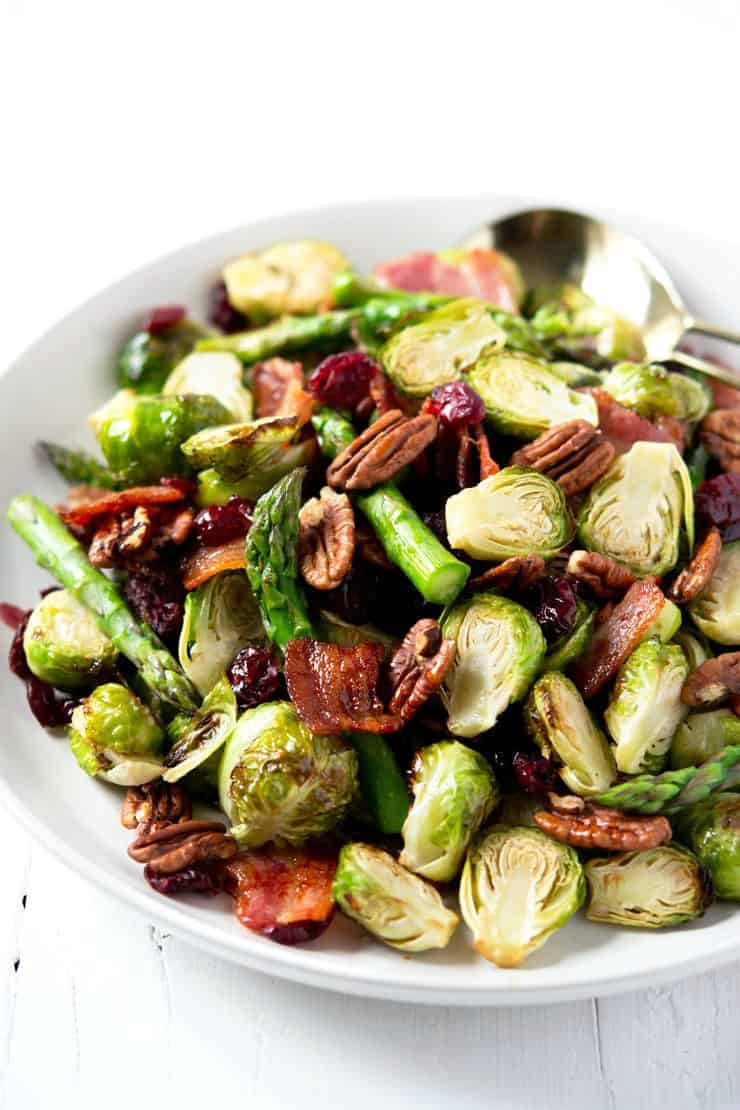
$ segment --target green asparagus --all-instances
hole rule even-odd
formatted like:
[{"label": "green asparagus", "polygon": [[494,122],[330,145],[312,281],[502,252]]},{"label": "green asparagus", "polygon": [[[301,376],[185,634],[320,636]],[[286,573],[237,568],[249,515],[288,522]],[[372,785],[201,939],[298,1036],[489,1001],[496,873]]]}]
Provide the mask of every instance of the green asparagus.
[{"label": "green asparagus", "polygon": [[71,449],[48,441],[40,441],[37,446],[44,457],[52,464],[63,479],[72,484],[84,484],[109,489],[120,489],[120,483],[112,471],[85,451]]},{"label": "green asparagus", "polygon": [[380,734],[361,732],[345,733],[345,738],[355,750],[358,758],[358,773],[360,789],[372,820],[381,832],[387,834],[396,834],[400,832],[409,810],[409,796],[405,781],[390,747],[385,738]]},{"label": "green asparagus", "polygon": [[318,440],[320,450],[325,457],[333,459],[353,441],[356,435],[355,430],[348,416],[341,411],[327,407],[320,407],[313,413],[311,421]]},{"label": "green asparagus", "polygon": [[693,766],[665,772],[658,775],[641,775],[612,787],[594,798],[598,803],[620,809],[647,814],[663,813],[669,816],[705,799],[719,790],[732,788],[740,782],[740,744],[728,746],[698,767]]},{"label": "green asparagus", "polygon": [[247,365],[282,353],[316,345],[331,340],[348,338],[353,323],[361,314],[358,309],[333,311],[311,316],[285,316],[273,323],[254,330],[228,335],[216,335],[200,340],[196,349],[215,351],[230,351],[237,355],[243,363]]}]

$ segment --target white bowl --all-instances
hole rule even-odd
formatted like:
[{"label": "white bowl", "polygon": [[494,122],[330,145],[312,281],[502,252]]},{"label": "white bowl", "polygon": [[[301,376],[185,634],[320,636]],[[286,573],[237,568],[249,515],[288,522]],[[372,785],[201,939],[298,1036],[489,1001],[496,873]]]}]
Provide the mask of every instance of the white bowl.
[{"label": "white bowl", "polygon": [[[252,934],[239,925],[227,899],[165,898],[151,891],[125,852],[131,835],[119,826],[120,792],[85,778],[61,739],[51,738],[35,725],[26,706],[22,685],[0,664],[0,702],[4,714],[0,752],[0,796],[11,811],[48,848],[85,876],[194,944],[223,957],[275,975],[338,991],[406,1001],[468,1005],[552,1002],[633,989],[716,966],[740,956],[740,919],[731,905],[716,906],[698,923],[656,933],[594,925],[578,918],[557,934],[519,970],[498,970],[472,953],[466,928],[461,925],[450,948],[438,954],[406,957],[377,943],[339,915],[324,936],[307,947],[285,948]],[[0,379],[0,411],[4,417],[0,456],[0,508],[16,493],[32,491],[54,502],[64,488],[32,452],[38,437],[73,444],[86,441],[86,415],[114,391],[114,354],[146,309],[159,303],[183,303],[204,318],[206,294],[223,261],[247,249],[284,239],[308,236],[328,239],[340,245],[360,270],[405,251],[451,245],[486,218],[529,205],[528,198],[483,197],[369,202],[291,214],[219,234],[156,260],[90,299],[36,341]],[[690,306],[706,318],[733,325],[740,277],[737,255],[719,244],[646,220],[598,212],[645,239],[675,277]],[[3,600],[30,607],[48,579],[4,521],[0,526],[0,592]],[[8,636],[0,632],[0,651],[5,652]]]}]

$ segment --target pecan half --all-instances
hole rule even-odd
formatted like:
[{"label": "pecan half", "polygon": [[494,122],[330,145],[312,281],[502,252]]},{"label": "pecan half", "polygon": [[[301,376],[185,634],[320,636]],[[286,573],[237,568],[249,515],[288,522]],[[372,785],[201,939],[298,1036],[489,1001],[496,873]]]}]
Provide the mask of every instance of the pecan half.
[{"label": "pecan half", "polygon": [[671,826],[665,817],[657,816],[652,817],[628,815],[621,811],[605,807],[570,796],[562,797],[550,795],[551,811],[537,811],[533,818],[536,826],[555,839],[579,848],[619,851],[645,850],[669,842],[672,835]]},{"label": "pecan half", "polygon": [[328,487],[324,487],[318,498],[313,498],[304,504],[300,511],[299,560],[301,573],[308,584],[319,590],[328,590],[336,587],[343,581],[351,566],[355,547],[355,525],[352,505],[347,495],[338,493]]},{"label": "pecan half", "polygon": [[178,822],[190,820],[192,810],[190,800],[181,786],[158,781],[141,786],[129,788],[123,802],[121,812],[121,823],[125,828],[151,832]]},{"label": "pecan half", "polygon": [[596,427],[583,420],[573,420],[552,428],[512,455],[511,463],[536,469],[557,482],[567,497],[586,490],[604,474],[615,457],[615,449]]},{"label": "pecan half", "polygon": [[730,472],[740,472],[740,409],[716,409],[704,418],[701,428],[701,439],[704,446],[709,453],[717,458],[723,469]]},{"label": "pecan half", "polygon": [[430,414],[419,415],[412,418],[406,418],[398,408],[384,414],[351,443],[331,464],[327,472],[327,482],[335,489],[361,490],[370,488],[393,477],[406,465],[416,459],[435,438],[437,427],[436,417]]},{"label": "pecan half", "polygon": [[154,524],[151,513],[147,507],[142,505],[135,508],[132,515],[125,514],[121,517],[120,530],[116,545],[119,554],[123,556],[134,556],[149,545],[154,531]]},{"label": "pecan half", "polygon": [[112,516],[104,518],[102,522],[97,528],[94,534],[88,550],[88,558],[93,566],[103,569],[113,567],[117,552],[117,547],[121,529],[119,520]]},{"label": "pecan half", "polygon": [[636,576],[627,568],[609,557],[599,553],[585,550],[575,550],[569,557],[566,570],[572,576],[587,585],[598,598],[609,599],[620,598],[636,580]]},{"label": "pecan half", "polygon": [[667,596],[677,604],[686,604],[694,600],[707,587],[718,564],[722,548],[722,541],[718,529],[713,526],[697,548],[691,561],[677,576],[667,591]]},{"label": "pecan half", "polygon": [[238,851],[236,841],[226,833],[225,826],[219,821],[186,820],[141,835],[129,846],[128,855],[136,861],[147,865],[150,874],[174,874],[204,862],[230,858]]},{"label": "pecan half", "polygon": [[392,657],[389,666],[389,677],[393,693],[388,706],[390,713],[397,714],[405,724],[419,709],[439,688],[453,663],[455,655],[455,641],[442,639],[440,627],[437,621],[432,619],[422,619],[413,625]]},{"label": "pecan half", "polygon": [[515,592],[522,591],[532,584],[544,574],[546,564],[542,557],[534,555],[511,557],[499,565],[490,567],[486,571],[470,580],[468,584],[469,589],[477,590],[491,588],[501,591],[511,590]]},{"label": "pecan half", "polygon": [[665,597],[654,581],[643,580],[635,583],[630,587],[623,599],[612,608],[608,616],[597,628],[584,654],[577,659],[572,668],[572,678],[585,698],[593,697],[608,683],[640,641],[653,620],[657,617],[665,603]]},{"label": "pecan half", "polygon": [[726,653],[707,660],[688,676],[681,691],[681,702],[693,708],[711,708],[740,693],[740,651]]}]

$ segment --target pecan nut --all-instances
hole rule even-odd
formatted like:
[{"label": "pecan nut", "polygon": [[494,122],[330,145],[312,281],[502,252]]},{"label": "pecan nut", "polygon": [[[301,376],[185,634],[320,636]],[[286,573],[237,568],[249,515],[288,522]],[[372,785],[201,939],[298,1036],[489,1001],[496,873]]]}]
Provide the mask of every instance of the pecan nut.
[{"label": "pecan nut", "polygon": [[180,822],[189,820],[192,812],[190,800],[181,786],[158,781],[141,786],[129,788],[123,801],[121,813],[121,824],[126,828],[150,832]]},{"label": "pecan nut", "polygon": [[547,431],[512,455],[511,463],[538,470],[558,483],[567,497],[588,489],[605,473],[615,456],[615,448],[591,423],[578,419],[561,424]]},{"label": "pecan nut", "polygon": [[319,590],[328,590],[337,587],[345,578],[353,561],[355,546],[355,523],[352,505],[347,495],[338,493],[328,487],[323,487],[319,497],[310,499],[300,510],[299,561],[301,573],[308,584]]},{"label": "pecan nut", "polygon": [[740,409],[716,409],[704,418],[701,428],[701,440],[706,450],[717,459],[724,470],[731,472],[740,472]]},{"label": "pecan nut", "polygon": [[661,816],[641,816],[629,815],[619,810],[605,807],[571,796],[561,797],[550,795],[550,811],[537,811],[533,818],[537,827],[555,839],[579,848],[613,851],[632,851],[653,848],[670,841],[672,834],[671,826],[666,818]]},{"label": "pecan nut", "polygon": [[706,709],[716,706],[740,693],[740,651],[726,653],[707,660],[688,676],[681,691],[681,701],[690,707]]},{"label": "pecan nut", "polygon": [[157,875],[175,874],[202,863],[229,858],[237,853],[237,843],[226,831],[224,825],[217,821],[186,820],[141,835],[129,846],[128,853],[135,862],[146,864],[150,874]]},{"label": "pecan nut", "polygon": [[608,600],[621,597],[636,580],[636,576],[626,567],[607,556],[593,551],[575,550],[569,557],[566,569],[568,574],[585,584],[597,597]]},{"label": "pecan nut", "polygon": [[490,446],[486,432],[480,423],[460,430],[459,441],[455,463],[455,477],[458,488],[463,489],[473,485],[498,472],[500,468],[491,455]]},{"label": "pecan nut", "polygon": [[710,582],[720,558],[722,546],[720,534],[717,528],[712,527],[696,550],[690,562],[676,577],[667,592],[667,597],[677,604],[686,604],[697,598]]},{"label": "pecan nut", "polygon": [[442,639],[439,623],[432,619],[422,619],[413,625],[392,657],[389,666],[389,675],[392,693],[388,708],[390,712],[399,716],[404,723],[411,719],[425,702],[439,689],[454,661],[455,653],[455,641]]},{"label": "pecan nut", "polygon": [[395,476],[402,468],[417,458],[435,438],[437,429],[437,420],[432,414],[423,414],[410,418],[405,417],[400,409],[393,409],[383,415],[352,442],[330,465],[327,472],[327,480],[330,486],[336,489],[361,490],[368,489]]},{"label": "pecan nut", "polygon": [[500,591],[508,591],[519,592],[530,586],[544,574],[546,564],[541,556],[529,555],[511,557],[500,564],[489,568],[484,572],[469,581],[468,587],[474,590],[493,588]]}]

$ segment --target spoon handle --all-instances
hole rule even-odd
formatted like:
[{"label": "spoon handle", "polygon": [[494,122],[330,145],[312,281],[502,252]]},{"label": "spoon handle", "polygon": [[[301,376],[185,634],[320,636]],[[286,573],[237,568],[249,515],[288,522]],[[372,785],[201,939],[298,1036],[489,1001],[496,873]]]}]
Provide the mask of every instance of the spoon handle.
[{"label": "spoon handle", "polygon": [[740,389],[740,372],[714,363],[679,350],[675,350],[670,356],[670,361],[687,367]]},{"label": "spoon handle", "polygon": [[740,331],[736,331],[714,325],[702,320],[692,319],[687,323],[687,330],[737,344],[740,344]]}]

